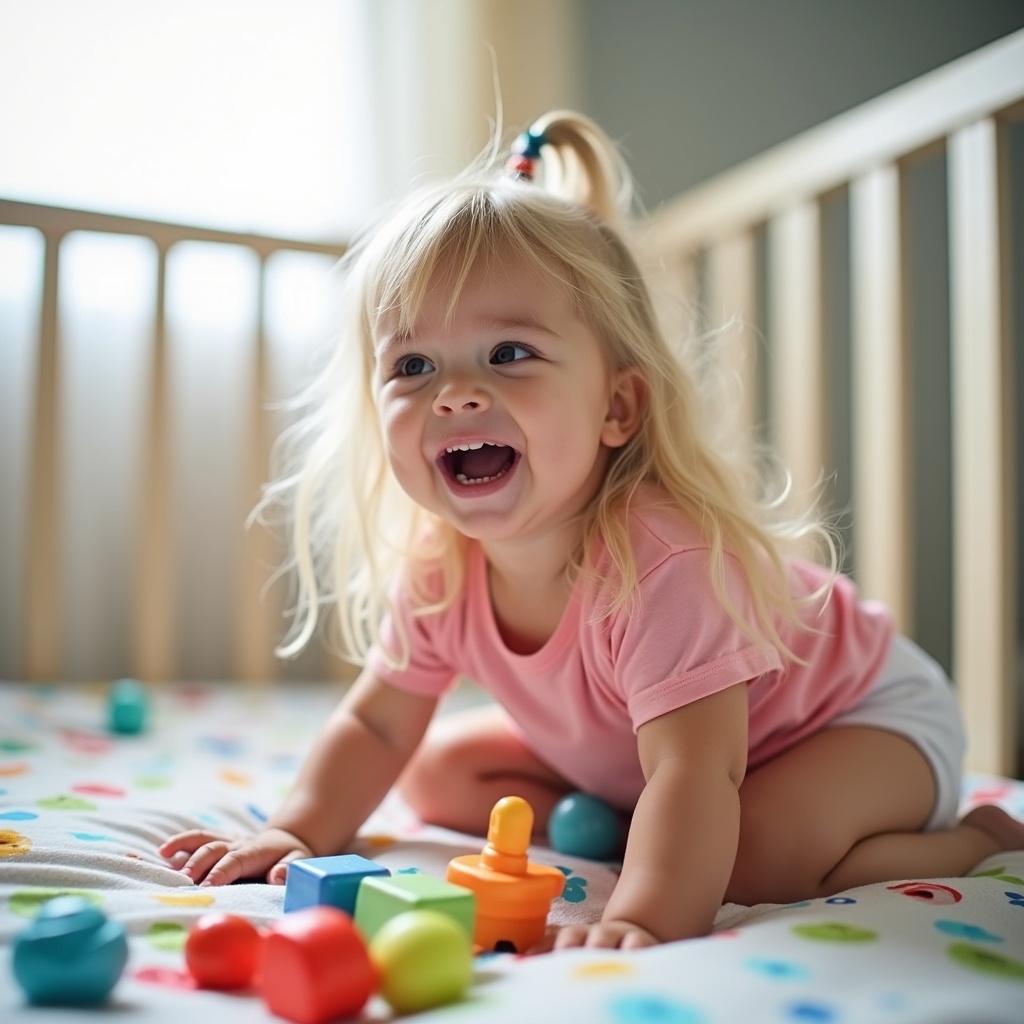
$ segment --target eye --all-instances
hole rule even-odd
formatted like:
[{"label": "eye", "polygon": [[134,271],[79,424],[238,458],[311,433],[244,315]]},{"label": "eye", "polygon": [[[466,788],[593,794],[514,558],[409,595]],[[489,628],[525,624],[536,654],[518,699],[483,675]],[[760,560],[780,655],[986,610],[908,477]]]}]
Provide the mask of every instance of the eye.
[{"label": "eye", "polygon": [[505,364],[533,357],[535,353],[529,348],[521,343],[505,342],[497,346],[492,353],[490,360],[491,364]]},{"label": "eye", "polygon": [[396,370],[397,376],[416,376],[432,371],[434,367],[427,358],[417,355],[409,355],[401,359],[397,365]]}]

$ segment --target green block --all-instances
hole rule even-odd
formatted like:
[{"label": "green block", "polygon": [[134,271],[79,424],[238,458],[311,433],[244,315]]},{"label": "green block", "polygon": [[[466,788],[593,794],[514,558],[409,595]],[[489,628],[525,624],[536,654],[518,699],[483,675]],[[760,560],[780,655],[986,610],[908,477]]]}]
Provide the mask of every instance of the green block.
[{"label": "green block", "polygon": [[450,917],[462,926],[469,937],[473,936],[477,898],[473,892],[463,887],[429,875],[416,873],[390,876],[371,876],[364,878],[360,884],[355,906],[354,921],[368,942],[389,920],[406,911],[427,909],[437,911]]}]

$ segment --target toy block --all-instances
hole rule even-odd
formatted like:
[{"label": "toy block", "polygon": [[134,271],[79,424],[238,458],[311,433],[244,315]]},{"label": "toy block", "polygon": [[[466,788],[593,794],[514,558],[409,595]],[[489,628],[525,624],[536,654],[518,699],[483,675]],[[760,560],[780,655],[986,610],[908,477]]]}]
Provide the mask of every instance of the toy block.
[{"label": "toy block", "polygon": [[565,878],[559,869],[529,861],[527,855],[534,818],[532,807],[520,797],[510,796],[498,801],[491,812],[486,845],[480,855],[455,857],[449,862],[446,874],[447,880],[473,891],[478,899],[473,938],[480,949],[524,953],[543,938],[551,901],[563,893]]},{"label": "toy block", "polygon": [[286,878],[286,887],[283,910],[289,912],[317,905],[329,905],[345,911],[350,916],[354,915],[356,899],[360,884],[364,878],[390,876],[388,868],[358,855],[351,854],[323,857],[298,859],[289,863]]},{"label": "toy block", "polygon": [[55,898],[44,904],[32,922],[16,936],[13,950],[12,967],[15,978],[32,1004],[74,1006],[95,1006],[105,1001],[120,977],[128,958],[128,943],[123,925],[108,920],[101,910],[82,897],[64,896]]},{"label": "toy block", "polygon": [[350,1018],[362,1009],[379,984],[379,973],[349,915],[334,906],[310,907],[285,915],[270,925],[264,935],[257,977],[261,995],[270,1012],[300,1024],[319,1024],[339,1018]]},{"label": "toy block", "polygon": [[388,877],[367,877],[360,886],[356,901],[355,922],[367,939],[372,939],[388,920],[402,913],[414,910],[432,910],[447,915],[463,927],[468,937],[473,936],[476,901],[475,894],[464,887],[429,875],[414,873]]}]

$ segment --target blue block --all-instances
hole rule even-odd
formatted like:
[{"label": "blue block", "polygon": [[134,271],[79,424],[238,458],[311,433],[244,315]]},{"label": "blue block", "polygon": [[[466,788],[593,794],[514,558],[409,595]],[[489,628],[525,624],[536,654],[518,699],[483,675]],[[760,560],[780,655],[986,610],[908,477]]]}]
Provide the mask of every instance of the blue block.
[{"label": "blue block", "polygon": [[363,877],[390,876],[390,871],[378,863],[358,855],[338,855],[325,857],[298,859],[289,863],[286,878],[286,889],[283,910],[287,912],[319,905],[328,905],[341,909],[353,917],[358,890]]}]

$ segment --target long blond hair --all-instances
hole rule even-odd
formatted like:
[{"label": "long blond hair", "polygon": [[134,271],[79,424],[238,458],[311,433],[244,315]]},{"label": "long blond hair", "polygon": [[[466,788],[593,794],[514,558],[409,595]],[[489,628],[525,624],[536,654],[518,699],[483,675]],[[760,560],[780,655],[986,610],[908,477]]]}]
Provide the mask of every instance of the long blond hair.
[{"label": "long blond hair", "polygon": [[[293,627],[278,653],[293,656],[313,637],[324,606],[335,606],[341,653],[358,663],[376,641],[394,579],[412,588],[419,615],[449,606],[461,589],[467,541],[458,532],[414,504],[399,487],[389,467],[374,402],[374,338],[384,316],[411,328],[437,269],[443,262],[453,310],[471,268],[481,259],[507,255],[559,273],[581,316],[602,340],[611,369],[635,368],[643,379],[643,408],[638,433],[623,447],[612,452],[601,490],[582,515],[579,550],[569,554],[573,570],[586,572],[598,539],[609,553],[615,571],[604,582],[604,610],[622,607],[635,595],[636,571],[625,512],[640,486],[652,484],[675,510],[698,526],[710,548],[713,585],[726,610],[750,636],[786,651],[779,632],[781,621],[798,622],[798,603],[788,586],[784,555],[791,544],[814,536],[834,569],[838,553],[828,526],[809,510],[798,516],[780,514],[778,476],[752,444],[728,451],[709,437],[699,374],[678,348],[668,344],[629,240],[632,182],[618,149],[593,121],[572,111],[555,111],[535,122],[530,132],[542,141],[542,175],[537,182],[513,180],[495,148],[453,181],[421,187],[354,244],[343,260],[343,315],[338,342],[322,373],[302,398],[305,415],[281,440],[286,471],[266,489],[263,506],[283,504],[288,511],[296,592]],[[749,586],[755,622],[744,621],[730,601],[725,588],[725,556],[736,559]],[[396,665],[407,660],[407,643],[400,637],[400,650],[389,653]]]}]

